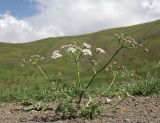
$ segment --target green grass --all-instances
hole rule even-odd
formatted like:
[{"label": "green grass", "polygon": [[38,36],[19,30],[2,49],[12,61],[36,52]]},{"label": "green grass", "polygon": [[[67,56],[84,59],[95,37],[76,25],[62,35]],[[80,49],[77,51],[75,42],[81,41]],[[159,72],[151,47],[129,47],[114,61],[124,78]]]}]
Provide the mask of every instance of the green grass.
[{"label": "green grass", "polygon": [[[128,67],[128,69],[141,76],[144,76],[149,71],[153,69],[154,71],[154,66],[160,59],[160,21],[156,21],[148,23],[127,27],[121,28],[111,29],[84,35],[76,36],[71,36],[52,38],[43,39],[38,41],[27,43],[20,44],[16,44],[0,43],[0,101],[19,101],[29,99],[29,98],[38,100],[41,99],[47,100],[51,98],[50,95],[51,92],[48,85],[46,80],[42,76],[40,72],[35,67],[27,65],[21,67],[22,62],[21,59],[23,58],[27,58],[32,55],[36,54],[40,54],[42,56],[46,57],[46,61],[42,64],[42,67],[46,72],[49,76],[55,76],[58,72],[62,72],[64,79],[69,82],[75,78],[74,72],[74,66],[69,60],[65,59],[61,61],[55,61],[50,59],[52,51],[56,49],[65,44],[72,43],[70,42],[76,41],[83,42],[87,42],[95,47],[100,47],[106,50],[107,55],[105,56],[107,60],[115,51],[117,47],[116,37],[115,39],[113,35],[116,33],[124,33],[130,35],[138,41],[144,45],[144,48],[140,48],[132,50],[126,50],[121,51],[118,57],[113,61],[117,61],[119,65],[123,65]],[[104,73],[98,77],[92,87],[102,86],[106,86],[110,81],[111,76]],[[87,62],[83,69],[82,78],[83,81],[86,82],[89,80],[89,75],[85,69],[87,65]],[[146,48],[150,50],[147,54],[144,50]],[[141,85],[146,81],[143,79]]]},{"label": "green grass", "polygon": [[1,93],[0,96],[0,101],[3,102],[10,102],[15,101],[19,102],[32,101],[36,100],[37,101],[50,101],[55,99],[53,93],[53,91],[50,85],[49,84],[45,84],[37,85],[39,84],[34,84],[32,85],[22,85],[18,86],[15,88],[4,88],[6,89],[1,88],[0,93]]},{"label": "green grass", "polygon": [[137,96],[144,96],[155,95],[159,95],[160,93],[160,79],[159,79],[160,77],[155,77],[154,75],[154,77],[151,75],[147,75],[147,77],[136,80],[131,81],[127,86],[125,89],[126,89],[126,93],[127,92],[131,95],[135,96],[139,95]]}]

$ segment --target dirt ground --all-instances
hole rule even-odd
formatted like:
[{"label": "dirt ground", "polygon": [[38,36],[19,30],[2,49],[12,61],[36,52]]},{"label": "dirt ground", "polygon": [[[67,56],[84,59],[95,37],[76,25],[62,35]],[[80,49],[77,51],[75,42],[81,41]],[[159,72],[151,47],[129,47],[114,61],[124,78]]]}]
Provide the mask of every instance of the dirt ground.
[{"label": "dirt ground", "polygon": [[[53,111],[32,111],[26,112],[21,110],[22,106],[18,103],[0,104],[0,123],[41,123],[45,122],[50,123],[56,122],[54,123],[160,123],[160,96],[152,96],[150,97],[140,97],[128,98],[114,108],[107,110],[110,105],[119,99],[114,98],[111,104],[106,104],[105,109],[106,109],[102,115],[97,117],[92,120],[80,119],[79,118],[75,119],[66,120],[56,119],[54,115]],[[50,107],[55,107],[54,103],[50,103]]]}]

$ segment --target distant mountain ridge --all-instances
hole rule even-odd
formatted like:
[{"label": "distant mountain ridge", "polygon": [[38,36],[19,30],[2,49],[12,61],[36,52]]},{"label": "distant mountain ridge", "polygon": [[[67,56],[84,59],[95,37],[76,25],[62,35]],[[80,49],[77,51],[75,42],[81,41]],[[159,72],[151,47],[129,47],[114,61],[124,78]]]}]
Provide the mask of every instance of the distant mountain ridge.
[{"label": "distant mountain ridge", "polygon": [[[65,60],[62,64],[66,65],[66,70],[64,70],[59,62],[57,65],[54,65],[52,61],[50,61],[51,52],[61,46],[65,44],[71,43],[75,41],[84,42],[94,45],[92,46],[101,47],[106,50],[108,57],[115,51],[116,45],[116,39],[113,35],[116,33],[120,34],[121,33],[127,34],[131,36],[144,45],[144,48],[139,48],[131,51],[123,50],[120,54],[120,55],[117,59],[121,64],[125,64],[132,67],[132,63],[139,64],[137,63],[143,60],[151,64],[160,59],[160,20],[156,21],[142,24],[126,27],[117,28],[99,31],[100,32],[95,32],[90,34],[75,36],[68,36],[52,38],[48,38],[40,40],[33,42],[18,44],[0,43],[0,82],[3,81],[8,81],[13,80],[18,77],[25,74],[31,69],[30,67],[22,68],[21,66],[22,62],[21,59],[29,57],[30,55],[39,54],[45,57],[46,57],[46,62],[45,67],[50,71],[54,71],[61,70],[65,72],[66,72],[68,67],[67,67],[66,62]],[[150,51],[146,54],[144,50],[144,49],[148,49]],[[69,71],[68,70],[68,74],[73,72]],[[49,69],[52,67],[54,69]]]}]

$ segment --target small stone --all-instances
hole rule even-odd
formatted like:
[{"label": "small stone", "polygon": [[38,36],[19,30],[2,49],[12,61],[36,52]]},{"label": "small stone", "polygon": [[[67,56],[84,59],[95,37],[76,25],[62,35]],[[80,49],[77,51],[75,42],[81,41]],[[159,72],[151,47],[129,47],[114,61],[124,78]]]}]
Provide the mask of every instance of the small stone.
[{"label": "small stone", "polygon": [[122,99],[119,95],[118,98],[120,101]]},{"label": "small stone", "polygon": [[6,111],[7,114],[11,114],[13,112],[9,111]]},{"label": "small stone", "polygon": [[125,122],[129,122],[128,123],[131,121],[129,120],[131,119],[127,118],[126,117]]},{"label": "small stone", "polygon": [[112,100],[108,98],[107,98],[105,103],[108,104],[110,104]]},{"label": "small stone", "polygon": [[18,120],[21,122],[27,122],[27,118],[26,117],[22,117]]},{"label": "small stone", "polygon": [[35,110],[31,110],[31,112],[35,113],[39,112]]}]

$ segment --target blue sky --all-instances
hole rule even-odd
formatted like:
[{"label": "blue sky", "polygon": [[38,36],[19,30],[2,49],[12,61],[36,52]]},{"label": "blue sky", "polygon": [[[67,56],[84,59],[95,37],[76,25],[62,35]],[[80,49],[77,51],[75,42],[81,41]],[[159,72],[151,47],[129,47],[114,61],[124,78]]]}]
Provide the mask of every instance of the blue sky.
[{"label": "blue sky", "polygon": [[16,43],[20,43],[33,41],[44,38],[51,37],[63,36],[84,34],[94,32],[105,29],[113,28],[133,25],[156,20],[160,20],[160,0],[0,0],[0,42]]},{"label": "blue sky", "polygon": [[29,0],[0,0],[0,14],[3,14],[7,12],[11,12],[9,13],[17,18],[21,18],[30,16],[34,15],[38,12],[36,8],[36,2],[32,2]]}]

